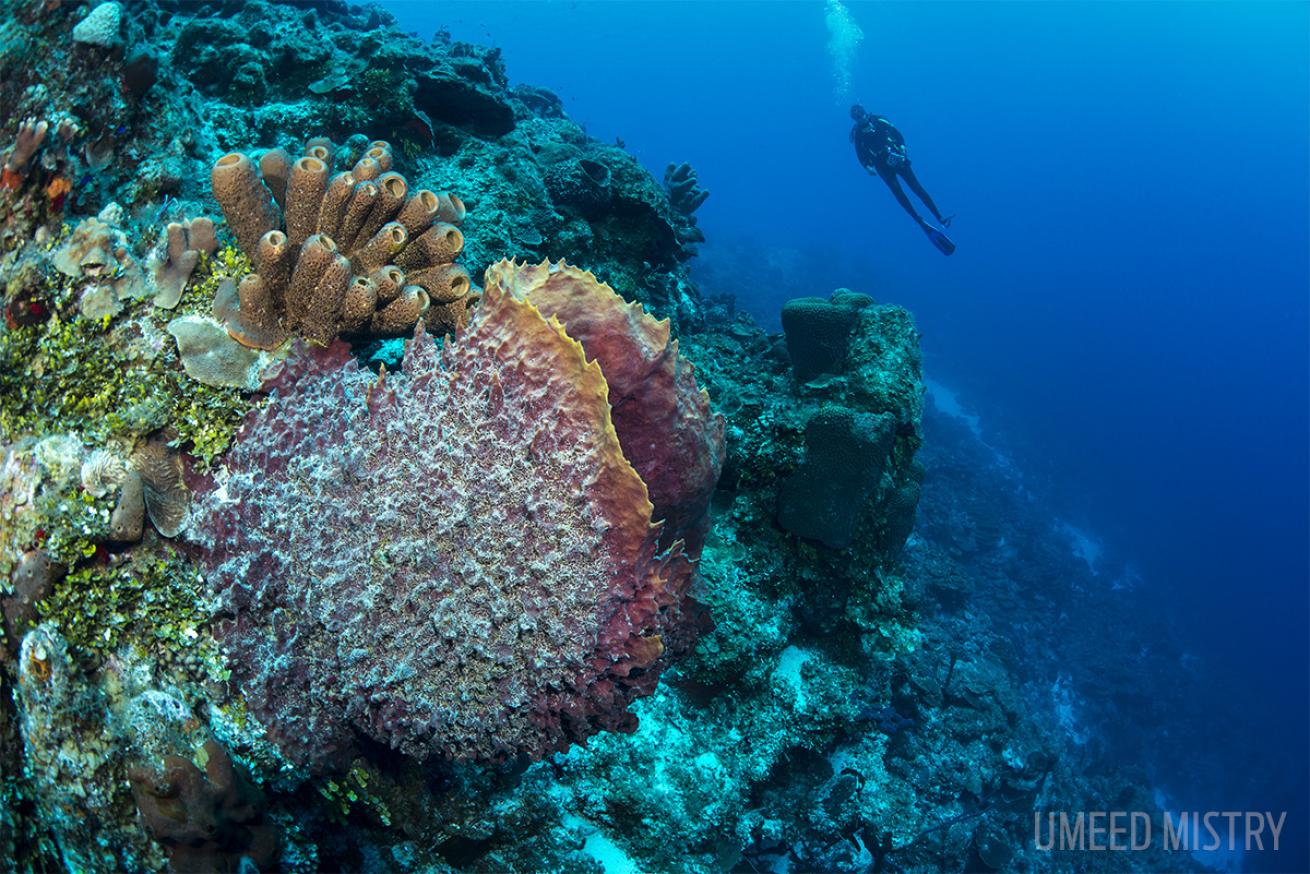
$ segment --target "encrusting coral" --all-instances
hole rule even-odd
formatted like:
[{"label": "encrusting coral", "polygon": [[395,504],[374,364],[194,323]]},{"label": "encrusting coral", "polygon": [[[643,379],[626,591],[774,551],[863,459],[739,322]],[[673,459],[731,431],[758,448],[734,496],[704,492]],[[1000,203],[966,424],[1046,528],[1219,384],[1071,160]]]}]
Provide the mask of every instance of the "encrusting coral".
[{"label": "encrusting coral", "polygon": [[[627,704],[652,690],[667,659],[694,641],[700,612],[686,596],[694,571],[680,544],[662,552],[646,486],[627,458],[611,421],[606,378],[560,324],[492,282],[466,329],[439,350],[422,330],[407,347],[402,374],[377,378],[357,368],[343,344],[294,356],[270,382],[270,404],[251,414],[228,459],[229,478],[199,499],[191,534],[204,547],[227,617],[217,628],[250,705],[291,760],[313,765],[351,742],[351,728],[409,754],[483,760],[542,756],[601,731],[634,727]],[[592,305],[621,307],[621,299],[599,296]]]},{"label": "encrusting coral", "polygon": [[54,253],[52,263],[63,275],[87,281],[79,301],[81,315],[94,319],[119,314],[124,301],[147,296],[153,290],[153,305],[167,309],[176,307],[202,255],[211,255],[218,249],[212,220],[202,217],[182,222],[169,222],[144,268],[132,254],[129,236],[122,228],[126,221],[123,208],[111,203],[96,217],[83,220]]},{"label": "encrusting coral", "polygon": [[128,238],[118,226],[122,211],[110,204],[98,216],[81,221],[61,247],[55,250],[52,263],[60,273],[78,280],[85,280],[78,303],[79,312],[89,320],[116,315],[121,311],[123,301],[145,296],[149,289],[145,273],[132,255]]},{"label": "encrusting coral", "polygon": [[412,328],[421,316],[432,330],[450,331],[467,323],[472,285],[467,271],[453,261],[463,247],[463,236],[455,224],[463,219],[464,207],[457,197],[422,189],[411,193],[404,177],[393,171],[390,145],[376,140],[350,170],[331,175],[336,149],[328,140],[321,138],[309,142],[303,156],[293,159],[282,149],[267,151],[257,164],[241,152],[225,155],[212,168],[212,189],[243,252],[256,268],[215,302],[215,311],[237,342],[258,349],[274,349],[293,334],[324,344],[342,334],[398,335]]}]

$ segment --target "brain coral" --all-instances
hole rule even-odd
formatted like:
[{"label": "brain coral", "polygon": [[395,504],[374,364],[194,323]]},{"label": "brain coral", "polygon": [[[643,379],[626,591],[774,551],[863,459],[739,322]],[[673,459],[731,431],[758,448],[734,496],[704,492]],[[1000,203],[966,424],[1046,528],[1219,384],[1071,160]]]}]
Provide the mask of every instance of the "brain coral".
[{"label": "brain coral", "polygon": [[625,457],[610,418],[605,378],[558,322],[491,284],[467,329],[440,350],[421,332],[408,344],[402,374],[377,377],[359,370],[342,343],[294,357],[272,381],[269,405],[251,414],[228,460],[230,477],[200,500],[192,531],[206,551],[227,615],[219,631],[249,703],[292,759],[305,763],[350,743],[352,730],[413,755],[486,760],[545,755],[602,730],[635,727],[626,705],[653,689],[666,657],[694,638],[694,603],[685,597],[694,570],[679,546],[661,551],[645,484]]}]

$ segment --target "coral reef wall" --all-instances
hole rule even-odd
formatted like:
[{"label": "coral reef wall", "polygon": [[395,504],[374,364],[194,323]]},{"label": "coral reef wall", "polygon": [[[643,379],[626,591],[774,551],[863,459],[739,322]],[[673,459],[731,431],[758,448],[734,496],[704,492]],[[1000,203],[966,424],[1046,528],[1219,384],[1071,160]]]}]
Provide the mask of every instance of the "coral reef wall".
[{"label": "coral reef wall", "polygon": [[[1116,774],[1079,775],[1083,686],[1057,671],[1057,635],[1046,627],[1017,655],[980,608],[1012,621],[1014,603],[1086,604],[1051,582],[1065,570],[1043,533],[949,451],[932,455],[939,490],[923,466],[923,382],[916,327],[907,311],[848,290],[791,301],[774,336],[692,286],[686,265],[703,237],[692,215],[708,195],[689,166],[672,164],[659,181],[620,146],[592,141],[548,90],[509,82],[497,50],[401,33],[383,10],[340,3],[3,0],[0,30],[0,748],[0,856],[15,870],[513,870],[992,870],[1028,864],[1013,814],[1045,801],[1121,797]],[[459,281],[459,318],[403,341],[422,308],[378,325],[383,298],[406,287],[388,269]],[[300,300],[331,296],[330,317],[315,325],[279,271],[319,258]],[[358,198],[352,244],[324,243]],[[1000,548],[1003,539],[1044,557],[1035,567]],[[391,219],[424,244],[382,232]],[[331,169],[360,177],[333,191]],[[1019,657],[1050,670],[1021,677]],[[345,312],[353,292],[375,307]]]},{"label": "coral reef wall", "polygon": [[[302,4],[267,2],[201,4],[146,1],[100,4],[118,11],[103,17],[91,42],[73,34],[94,11],[89,4],[8,0],[0,69],[0,105],[6,106],[7,136],[16,138],[5,185],[25,173],[35,194],[0,233],[30,233],[33,221],[64,209],[95,213],[112,199],[131,212],[206,198],[208,165],[222,153],[258,146],[290,148],[320,134],[340,143],[365,131],[356,148],[375,138],[392,142],[403,170],[419,186],[462,193],[469,208],[467,264],[474,275],[502,256],[568,258],[663,314],[693,322],[700,316],[699,298],[684,265],[694,252],[693,218],[670,202],[669,191],[621,147],[596,142],[566,116],[559,98],[542,88],[510,87],[499,51],[440,38],[429,44],[398,30],[387,12],[333,1]],[[43,132],[23,133],[20,123],[29,117]]]}]

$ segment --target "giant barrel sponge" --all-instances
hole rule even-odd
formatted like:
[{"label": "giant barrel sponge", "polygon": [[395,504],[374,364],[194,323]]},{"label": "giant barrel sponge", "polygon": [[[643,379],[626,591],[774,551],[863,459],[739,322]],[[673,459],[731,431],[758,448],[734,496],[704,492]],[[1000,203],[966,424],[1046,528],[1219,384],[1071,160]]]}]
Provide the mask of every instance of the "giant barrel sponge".
[{"label": "giant barrel sponge", "polygon": [[710,410],[709,397],[696,383],[693,366],[679,354],[677,340],[671,340],[669,320],[656,320],[638,304],[625,302],[609,285],[598,281],[593,274],[564,264],[521,265],[504,261],[488,269],[485,279],[536,305],[543,314],[560,319],[570,337],[581,343],[588,357],[597,361],[607,381],[614,424],[626,455],[647,485],[657,518],[665,522],[664,543],[681,538],[697,557],[708,525],[707,508],[725,458],[724,419]]},{"label": "giant barrel sponge", "polygon": [[[552,271],[586,282],[560,265],[529,268],[503,263],[488,271],[485,294],[467,326],[440,349],[421,328],[407,347],[401,374],[375,376],[359,369],[343,342],[293,355],[269,382],[270,402],[249,416],[226,462],[231,476],[200,499],[192,532],[204,551],[225,615],[217,630],[251,710],[292,760],[313,766],[350,747],[356,733],[418,757],[488,760],[543,756],[600,731],[635,728],[629,702],[652,691],[665,664],[695,639],[701,612],[687,594],[695,569],[681,541],[663,545],[646,484],[630,461],[610,413],[611,389],[602,370],[560,322],[512,291]],[[677,517],[700,524],[718,471],[723,424],[676,362],[676,349],[655,356],[675,377],[652,379],[653,391],[693,391],[693,399],[649,398],[667,429],[700,429],[700,437],[667,435],[678,446],[711,446],[710,459],[694,461],[703,479],[678,498]],[[595,322],[622,332],[649,329],[617,295],[592,292],[585,297]]]}]

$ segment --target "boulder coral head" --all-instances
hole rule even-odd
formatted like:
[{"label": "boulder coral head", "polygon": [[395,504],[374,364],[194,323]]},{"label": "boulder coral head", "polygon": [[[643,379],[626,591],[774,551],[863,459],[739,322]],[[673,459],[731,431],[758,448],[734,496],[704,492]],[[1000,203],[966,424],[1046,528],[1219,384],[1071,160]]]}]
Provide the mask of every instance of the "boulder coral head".
[{"label": "boulder coral head", "polygon": [[235,287],[221,289],[214,308],[238,343],[269,350],[296,334],[326,345],[340,334],[398,335],[411,329],[421,316],[436,330],[452,330],[466,323],[472,285],[466,269],[452,262],[463,248],[463,235],[455,225],[464,218],[464,206],[457,197],[422,189],[411,193],[405,177],[391,170],[393,159],[389,144],[376,140],[350,170],[331,174],[338,152],[328,139],[309,140],[303,155],[295,159],[279,148],[264,153],[258,163],[236,151],[220,158],[211,171],[212,190],[241,248],[256,268]]},{"label": "boulder coral head", "polygon": [[686,595],[695,571],[680,543],[663,550],[646,485],[626,456],[611,420],[606,377],[559,322],[492,282],[466,328],[440,348],[420,329],[408,345],[401,374],[375,376],[357,368],[344,343],[299,352],[269,381],[270,403],[250,415],[228,459],[230,477],[200,500],[191,531],[204,549],[226,613],[217,630],[250,706],[292,760],[311,765],[349,747],[355,732],[412,755],[489,761],[544,756],[601,731],[634,729],[629,702],[652,691],[665,664],[695,639],[700,610]]}]

